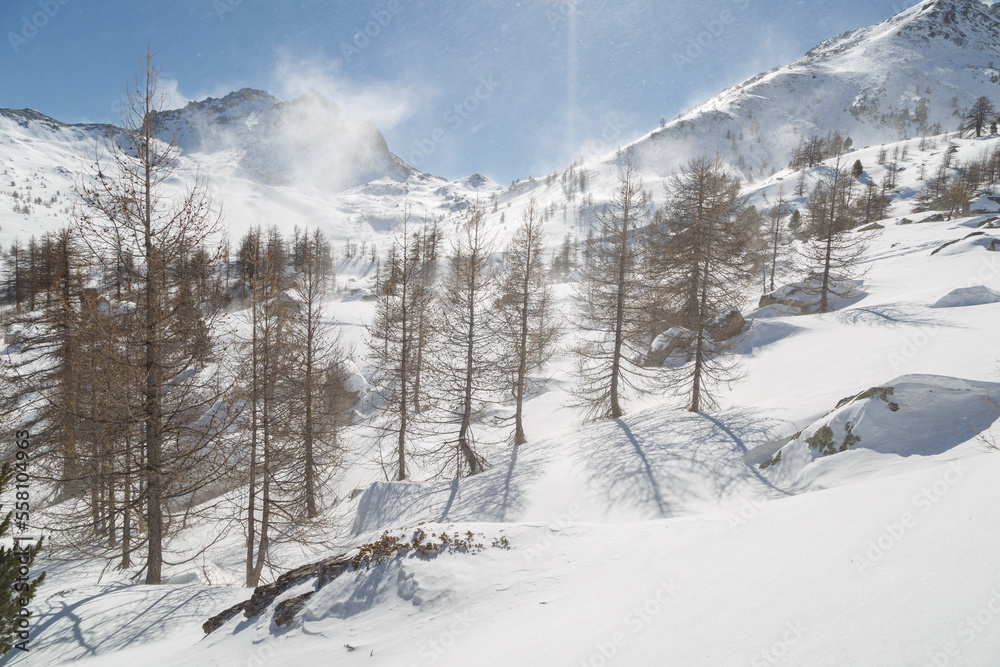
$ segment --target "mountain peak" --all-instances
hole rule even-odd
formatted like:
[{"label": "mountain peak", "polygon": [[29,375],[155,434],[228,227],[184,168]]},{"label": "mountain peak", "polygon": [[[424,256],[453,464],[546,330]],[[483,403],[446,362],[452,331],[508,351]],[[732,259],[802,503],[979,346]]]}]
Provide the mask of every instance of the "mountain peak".
[{"label": "mountain peak", "polygon": [[898,40],[907,46],[925,49],[933,43],[946,47],[966,48],[985,51],[997,51],[1000,40],[1000,14],[978,0],[925,0],[896,14],[883,22],[867,27],[849,31],[821,43],[805,54],[807,59],[837,55],[858,46],[867,47],[891,38]]},{"label": "mountain peak", "polygon": [[988,6],[976,0],[924,0],[877,24],[853,30],[820,43],[799,60],[755,76],[727,90],[682,115],[638,143],[647,168],[664,176],[679,166],[677,156],[705,150],[706,146],[721,153],[731,166],[752,180],[784,168],[800,143],[810,137],[836,131],[862,145],[950,131],[957,127],[962,111],[983,95],[996,98],[1000,75],[1000,5]]},{"label": "mountain peak", "polygon": [[899,34],[910,34],[916,38],[929,40],[938,38],[954,42],[958,46],[977,46],[975,39],[990,41],[995,44],[1000,35],[1000,19],[985,5],[978,0],[927,0],[900,14],[893,18],[901,19],[904,24]]},{"label": "mountain peak", "polygon": [[186,113],[207,113],[224,114],[235,108],[241,108],[249,106],[273,106],[278,100],[265,91],[249,88],[243,88],[237,91],[231,92],[221,98],[208,97],[203,100],[190,102],[180,110]]}]

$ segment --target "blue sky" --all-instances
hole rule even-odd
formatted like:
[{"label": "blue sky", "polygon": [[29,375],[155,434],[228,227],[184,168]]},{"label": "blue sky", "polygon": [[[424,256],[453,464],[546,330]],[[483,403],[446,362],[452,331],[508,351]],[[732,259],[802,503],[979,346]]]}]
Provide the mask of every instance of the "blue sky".
[{"label": "blue sky", "polygon": [[260,88],[287,100],[313,87],[354,114],[372,119],[384,133],[392,151],[423,170],[452,179],[479,171],[502,183],[563,168],[580,155],[625,143],[740,80],[797,58],[818,42],[849,29],[880,21],[912,4],[906,0],[703,0],[696,2],[673,0],[540,0],[465,2],[454,0],[377,0],[373,2],[226,0],[5,0],[0,5],[0,107],[34,109],[65,122],[112,121],[124,79],[134,74],[148,39],[157,51],[163,80],[177,105],[245,87]]}]

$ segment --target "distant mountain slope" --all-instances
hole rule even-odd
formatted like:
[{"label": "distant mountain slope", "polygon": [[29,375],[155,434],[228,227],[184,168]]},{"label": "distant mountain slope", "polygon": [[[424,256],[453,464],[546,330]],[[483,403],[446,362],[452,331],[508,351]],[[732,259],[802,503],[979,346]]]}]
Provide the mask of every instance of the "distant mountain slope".
[{"label": "distant mountain slope", "polygon": [[[198,172],[210,179],[215,201],[224,208],[232,235],[238,237],[251,224],[276,224],[289,233],[294,225],[320,229],[334,242],[381,242],[398,220],[406,202],[416,215],[434,217],[465,209],[480,196],[485,200],[499,187],[478,174],[454,182],[417,171],[391,152],[381,132],[370,122],[345,116],[337,105],[313,91],[286,103],[260,90],[242,89],[218,99],[210,98],[158,114],[160,139],[175,141],[180,148],[179,181],[190,182]],[[109,125],[63,123],[33,110],[0,109],[0,246],[6,248],[14,237],[26,238],[63,227],[71,218],[74,184],[79,173],[91,168],[96,144],[112,129]]]},{"label": "distant mountain slope", "polygon": [[404,181],[416,171],[391,153],[381,132],[370,122],[346,117],[337,105],[312,90],[289,102],[280,101],[264,91],[245,88],[219,99],[209,98],[159,115],[162,137],[175,136],[183,151],[208,153],[233,150],[239,167],[238,174],[257,181],[273,184],[300,184],[338,192],[382,178]]},{"label": "distant mountain slope", "polygon": [[786,167],[801,139],[838,130],[852,138],[856,146],[957,129],[961,112],[982,94],[1000,101],[1000,16],[978,0],[926,0],[881,23],[848,32],[821,43],[796,62],[756,76],[725,91],[636,142],[645,170],[664,176],[694,155],[714,151],[748,178],[755,179]]}]

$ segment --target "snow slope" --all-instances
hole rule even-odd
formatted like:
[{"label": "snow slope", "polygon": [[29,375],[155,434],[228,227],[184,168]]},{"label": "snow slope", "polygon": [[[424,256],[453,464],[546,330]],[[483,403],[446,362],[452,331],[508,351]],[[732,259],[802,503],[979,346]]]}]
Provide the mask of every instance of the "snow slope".
[{"label": "snow slope", "polygon": [[[527,403],[529,445],[492,450],[492,470],[468,480],[378,483],[376,470],[360,461],[339,495],[358,485],[364,490],[342,505],[344,525],[331,552],[284,554],[288,568],[371,541],[386,530],[408,535],[419,522],[426,532],[472,533],[487,546],[480,554],[397,558],[338,578],[311,597],[289,626],[278,628],[267,613],[254,619],[235,618],[206,638],[199,624],[250,592],[195,584],[149,589],[109,573],[110,583],[95,585],[93,566],[54,569],[41,601],[31,655],[6,659],[4,664],[179,665],[323,664],[365,660],[370,665],[529,664],[589,665],[994,664],[1000,655],[997,507],[992,501],[1000,460],[975,435],[980,430],[1000,436],[1000,411],[986,400],[999,394],[995,343],[1000,303],[934,309],[940,298],[970,284],[1000,291],[1000,257],[979,245],[952,244],[950,254],[932,252],[991,218],[986,214],[948,221],[910,223],[891,217],[873,246],[862,299],[832,313],[756,319],[740,351],[747,377],[722,395],[723,409],[713,414],[687,414],[669,397],[651,397],[620,421],[586,425],[566,407],[570,363],[557,359],[545,391]],[[804,441],[828,423],[839,437],[848,420],[860,442],[828,456],[815,456]],[[211,557],[213,571],[239,566],[238,534]],[[900,179],[902,190],[916,187],[915,165],[934,156],[912,150]],[[959,155],[973,155],[996,140],[958,142]],[[779,182],[762,183],[749,194],[762,200]],[[315,583],[306,581],[276,601],[307,592]],[[885,400],[868,388],[894,387]],[[344,321],[363,316],[362,301],[357,306]],[[488,546],[506,536],[510,550]],[[780,449],[782,462],[761,469]]]},{"label": "snow slope", "polygon": [[[485,200],[500,187],[483,177],[462,179],[452,182],[417,171],[390,152],[379,130],[369,123],[344,116],[335,104],[314,93],[284,103],[261,91],[244,89],[217,100],[212,98],[159,114],[161,138],[173,138],[180,149],[176,185],[192,182],[198,174],[207,178],[217,207],[223,211],[234,243],[253,225],[278,225],[289,234],[294,226],[322,230],[338,249],[344,242],[384,244],[408,204],[416,217],[441,217],[466,208],[479,197]],[[5,250],[16,237],[23,241],[70,224],[78,173],[91,171],[96,150],[111,128],[98,125],[67,125],[30,110],[0,110],[0,244]],[[23,203],[31,204],[28,213],[20,209]]]},{"label": "snow slope", "polygon": [[925,0],[879,24],[851,31],[821,43],[799,60],[748,79],[687,112],[635,143],[647,169],[663,177],[692,157],[708,151],[720,151],[722,159],[751,179],[766,177],[772,169],[783,170],[801,140],[839,130],[857,146],[925,134],[927,129],[938,124],[943,132],[956,130],[960,115],[979,95],[995,96],[1000,73],[1000,18],[977,0]]}]

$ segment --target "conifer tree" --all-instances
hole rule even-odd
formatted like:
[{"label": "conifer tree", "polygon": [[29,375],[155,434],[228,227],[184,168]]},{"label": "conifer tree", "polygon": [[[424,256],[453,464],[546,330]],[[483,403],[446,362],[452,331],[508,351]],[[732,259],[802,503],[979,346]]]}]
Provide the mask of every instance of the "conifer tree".
[{"label": "conifer tree", "polygon": [[506,256],[506,269],[500,278],[497,309],[501,316],[499,332],[503,347],[502,358],[515,401],[514,429],[513,442],[517,446],[526,442],[523,421],[523,405],[528,387],[527,375],[531,370],[540,366],[547,357],[549,343],[557,332],[552,315],[550,289],[545,275],[543,229],[533,197],[525,208],[521,223],[507,247]]},{"label": "conifer tree", "polygon": [[367,331],[370,360],[376,370],[373,378],[374,390],[379,399],[375,405],[379,420],[378,428],[393,439],[393,461],[385,475],[400,481],[407,479],[408,443],[413,434],[412,416],[413,392],[416,375],[414,370],[416,345],[421,315],[419,311],[422,301],[413,299],[421,278],[419,266],[413,263],[413,240],[409,208],[405,207],[390,250],[389,260],[375,288],[378,297],[374,319]]},{"label": "conifer tree", "polygon": [[434,371],[439,392],[440,407],[448,417],[448,422],[459,424],[456,437],[457,475],[474,475],[484,470],[484,463],[475,448],[475,427],[485,407],[487,397],[495,390],[497,365],[495,342],[493,336],[495,314],[490,307],[494,299],[496,276],[493,264],[496,247],[494,235],[488,230],[482,206],[477,203],[468,209],[458,229],[447,259],[447,272],[440,290],[441,320],[439,327],[440,346],[435,360]]},{"label": "conifer tree", "polygon": [[980,96],[973,103],[963,116],[960,129],[960,133],[967,132],[974,132],[976,138],[981,137],[984,131],[988,128],[990,123],[996,119],[997,115],[997,111],[995,106],[991,99],[985,96]]},{"label": "conifer tree", "polygon": [[175,177],[178,151],[175,142],[158,137],[158,117],[163,105],[153,53],[148,49],[137,77],[126,85],[126,102],[118,126],[97,153],[90,170],[77,186],[85,205],[77,212],[76,222],[81,238],[101,261],[114,260],[116,269],[132,258],[129,280],[135,285],[136,333],[129,338],[141,345],[141,358],[131,358],[141,379],[144,520],[147,533],[146,584],[161,583],[164,545],[173,496],[191,494],[195,472],[206,460],[195,461],[221,433],[217,424],[202,419],[218,398],[213,379],[195,371],[199,368],[193,350],[178,339],[177,333],[187,327],[179,320],[192,314],[175,308],[180,279],[172,269],[187,250],[214,239],[221,230],[220,215],[214,212],[205,182],[200,180],[180,194],[170,195],[169,181]]},{"label": "conifer tree", "polygon": [[629,397],[649,391],[645,376],[651,375],[636,362],[648,349],[644,310],[648,306],[646,284],[639,265],[639,231],[649,223],[650,208],[631,152],[620,157],[618,180],[609,203],[597,214],[597,226],[590,263],[583,275],[576,296],[578,326],[586,332],[586,342],[577,349],[577,384],[575,391],[579,406],[584,408],[588,416],[595,419],[618,418],[624,414],[624,404]]},{"label": "conifer tree", "polygon": [[784,189],[782,185],[779,189],[776,201],[768,213],[768,240],[770,248],[768,260],[765,264],[768,277],[768,290],[773,292],[775,288],[775,279],[779,256],[780,245],[784,230],[783,221],[785,216],[789,214],[787,202],[784,197]]},{"label": "conifer tree", "polygon": [[659,216],[650,234],[652,271],[673,305],[673,324],[689,331],[690,362],[677,369],[681,379],[677,388],[689,396],[689,411],[696,412],[714,404],[711,391],[715,384],[736,379],[735,365],[724,355],[734,343],[733,331],[723,334],[719,318],[741,306],[754,274],[755,258],[752,251],[752,241],[757,231],[758,217],[740,193],[740,179],[726,170],[716,158],[694,158],[677,174],[669,179],[667,186],[667,202],[663,216]]},{"label": "conifer tree", "polygon": [[[290,352],[291,418],[294,440],[301,440],[303,450],[293,452],[296,484],[295,505],[304,505],[304,514],[308,519],[316,518],[320,508],[320,488],[339,457],[338,433],[346,424],[349,418],[347,414],[355,398],[348,389],[346,373],[347,355],[329,320],[327,297],[331,278],[330,245],[319,229],[310,235],[306,229],[295,248],[297,270],[292,280],[291,293],[297,306],[292,309],[286,344]],[[293,515],[302,514],[294,509]]]}]

